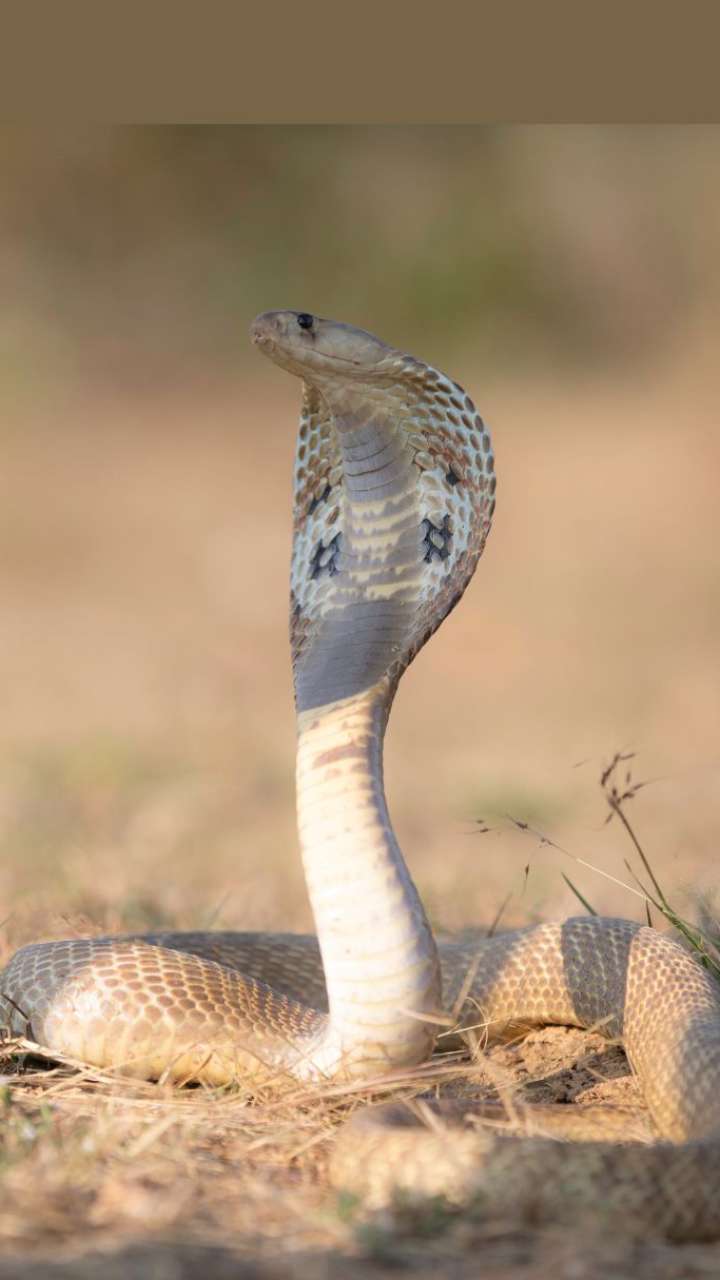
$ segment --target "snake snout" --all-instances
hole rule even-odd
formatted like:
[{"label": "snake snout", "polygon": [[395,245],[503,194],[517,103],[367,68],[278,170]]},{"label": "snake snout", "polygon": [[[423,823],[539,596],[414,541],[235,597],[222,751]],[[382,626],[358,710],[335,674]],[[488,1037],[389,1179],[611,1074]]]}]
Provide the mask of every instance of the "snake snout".
[{"label": "snake snout", "polygon": [[272,342],[274,336],[277,336],[277,313],[267,312],[259,315],[254,319],[250,327],[250,337],[253,345],[264,346]]}]

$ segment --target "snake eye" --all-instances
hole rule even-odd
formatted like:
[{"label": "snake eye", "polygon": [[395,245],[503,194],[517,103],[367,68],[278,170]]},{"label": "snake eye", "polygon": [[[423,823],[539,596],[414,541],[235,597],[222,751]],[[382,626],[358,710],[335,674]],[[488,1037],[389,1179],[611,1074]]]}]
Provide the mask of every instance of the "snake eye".
[{"label": "snake eye", "polygon": [[314,317],[308,313],[299,313],[297,317],[297,323],[301,329],[308,330],[312,328],[314,321]]}]

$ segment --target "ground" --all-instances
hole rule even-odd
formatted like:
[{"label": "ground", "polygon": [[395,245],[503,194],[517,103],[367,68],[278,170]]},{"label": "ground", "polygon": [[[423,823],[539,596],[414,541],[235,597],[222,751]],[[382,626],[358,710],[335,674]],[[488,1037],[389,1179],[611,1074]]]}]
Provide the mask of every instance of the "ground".
[{"label": "ground", "polygon": [[[292,705],[285,622],[291,456],[298,387],[272,370],[193,397],[70,394],[53,406],[19,402],[3,428],[5,463],[0,482],[3,710],[0,726],[0,891],[4,908],[3,955],[32,938],[143,927],[310,928],[294,833]],[[692,351],[629,382],[532,380],[532,385],[484,384],[478,369],[456,369],[494,430],[499,481],[497,518],[481,566],[464,602],[414,665],[401,690],[389,734],[386,783],[397,830],[436,928],[489,925],[509,894],[499,927],[581,911],[563,871],[598,910],[644,919],[645,906],[623,861],[633,853],[616,820],[609,825],[597,777],[615,749],[636,749],[632,777],[654,780],[633,802],[632,813],[662,884],[684,910],[693,890],[714,888],[718,804],[717,767],[718,643],[716,360],[695,341]],[[293,1093],[257,1100],[123,1084],[26,1059],[4,1065],[0,1151],[0,1280],[7,1276],[212,1276],[371,1277],[410,1267],[417,1276],[661,1278],[718,1274],[720,1245],[683,1246],[562,1232],[552,1226],[472,1219],[365,1222],[328,1189],[325,1173],[335,1125],[363,1099]],[[466,1068],[468,1087],[483,1090],[500,1074],[514,1102],[544,1098],[571,1105],[615,1100],[632,1105],[642,1126],[642,1104],[621,1052],[579,1032],[552,1028]]]}]

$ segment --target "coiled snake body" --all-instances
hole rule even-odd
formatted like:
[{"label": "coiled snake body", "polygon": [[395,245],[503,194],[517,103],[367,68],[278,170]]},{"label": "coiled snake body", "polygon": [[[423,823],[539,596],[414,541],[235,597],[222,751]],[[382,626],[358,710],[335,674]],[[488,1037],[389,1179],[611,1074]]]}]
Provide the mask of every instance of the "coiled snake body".
[{"label": "coiled snake body", "polygon": [[334,1163],[335,1180],[380,1205],[400,1189],[406,1195],[441,1195],[457,1203],[472,1197],[542,1215],[565,1218],[590,1204],[681,1239],[720,1236],[720,994],[716,984],[681,947],[653,930],[624,921],[582,918],[476,941],[437,945],[389,821],[382,779],[382,742],[392,699],[404,669],[462,595],[484,546],[494,506],[495,477],[489,434],[467,394],[445,375],[360,330],[300,312],[268,312],[255,320],[251,336],[262,352],[303,381],[303,404],[296,456],[291,628],[297,712],[297,791],[300,843],[318,938],[230,933],[172,933],[33,944],[16,953],[1,979],[13,1026],[59,1054],[147,1078],[256,1083],[282,1072],[301,1080],[365,1079],[425,1060],[432,1053],[440,1010],[451,1008],[466,987],[468,1019],[482,1018],[491,1036],[510,1025],[565,1024],[598,1028],[622,1041],[643,1086],[660,1142],[652,1146],[505,1138],[465,1128],[442,1133],[405,1122],[395,1109],[367,1110],[343,1131]]}]

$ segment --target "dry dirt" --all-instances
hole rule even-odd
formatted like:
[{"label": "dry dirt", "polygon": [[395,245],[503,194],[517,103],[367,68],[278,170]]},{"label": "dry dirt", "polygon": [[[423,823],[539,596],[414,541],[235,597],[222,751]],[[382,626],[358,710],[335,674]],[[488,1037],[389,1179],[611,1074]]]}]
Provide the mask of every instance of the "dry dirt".
[{"label": "dry dirt", "polygon": [[[99,393],[18,405],[3,424],[5,464],[0,479],[0,576],[3,594],[0,825],[4,955],[31,938],[149,926],[308,929],[311,924],[297,857],[293,805],[293,719],[285,620],[291,459],[297,388],[269,371],[213,394],[112,399]],[[464,603],[413,666],[401,689],[388,740],[387,784],[398,834],[438,929],[488,924],[508,894],[503,925],[581,910],[560,874],[565,871],[598,910],[644,918],[644,903],[627,886],[628,839],[607,816],[597,776],[615,749],[635,749],[634,777],[654,780],[633,802],[632,815],[665,889],[684,910],[693,891],[714,889],[718,798],[718,445],[716,357],[696,342],[693,351],[634,382],[484,384],[476,369],[456,369],[494,430],[499,481],[498,515],[483,561]],[[0,1276],[43,1276],[364,1278],[409,1268],[419,1276],[664,1278],[718,1275],[720,1245],[680,1248],[494,1221],[365,1222],[330,1194],[323,1178],[335,1124],[359,1100],[292,1094],[247,1105],[242,1098],[116,1084],[27,1060],[6,1063],[0,1148]],[[493,1051],[489,1067],[519,1101],[627,1102],[642,1122],[642,1104],[621,1052],[582,1034],[554,1028]],[[565,854],[512,825],[513,817],[552,838]],[[485,1089],[483,1070],[472,1067],[463,1088]]]}]

